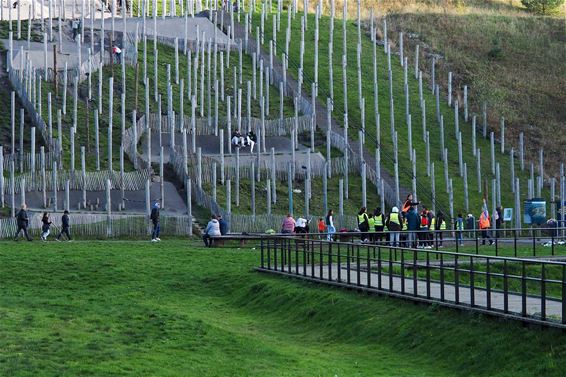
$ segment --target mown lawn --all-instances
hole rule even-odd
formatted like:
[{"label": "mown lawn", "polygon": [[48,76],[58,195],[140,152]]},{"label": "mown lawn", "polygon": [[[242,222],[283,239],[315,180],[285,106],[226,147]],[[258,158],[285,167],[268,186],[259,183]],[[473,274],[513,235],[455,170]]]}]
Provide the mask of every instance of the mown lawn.
[{"label": "mown lawn", "polygon": [[564,335],[557,331],[523,327],[516,323],[374,296],[370,296],[253,272],[260,259],[257,250],[228,248],[205,250],[199,243],[177,240],[153,244],[146,242],[11,243],[2,242],[0,249],[0,375],[7,376],[143,376],[526,376],[560,376],[566,365]]}]

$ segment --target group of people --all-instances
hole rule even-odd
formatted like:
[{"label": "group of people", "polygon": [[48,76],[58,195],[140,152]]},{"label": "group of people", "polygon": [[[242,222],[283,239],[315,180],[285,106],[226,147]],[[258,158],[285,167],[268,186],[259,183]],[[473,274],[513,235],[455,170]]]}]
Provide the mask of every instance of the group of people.
[{"label": "group of people", "polygon": [[240,132],[240,130],[237,130],[232,133],[231,138],[231,143],[234,147],[239,148],[243,148],[250,145],[250,153],[252,153],[257,140],[255,133],[251,130],[245,135]]},{"label": "group of people", "polygon": [[[17,230],[14,238],[15,242],[19,239],[21,234],[29,241],[33,241],[29,235],[28,231],[29,223],[29,216],[27,212],[27,205],[23,204],[16,215]],[[66,236],[67,240],[71,242],[69,211],[65,210],[61,219],[61,228],[58,235],[55,239],[57,241],[61,241],[62,236]],[[40,237],[41,241],[47,241],[47,239],[50,234],[50,230],[53,225],[50,214],[48,212],[44,212],[42,218],[42,225]]]},{"label": "group of people", "polygon": [[[417,209],[421,203],[413,201],[413,196],[409,193],[400,212],[398,207],[393,207],[390,213],[386,216],[378,206],[373,213],[368,213],[365,207],[361,208],[357,216],[357,222],[362,242],[381,243],[387,243],[392,246],[404,246],[416,248],[432,248],[435,241],[435,233],[438,247],[443,247],[444,235],[445,231],[455,230],[456,242],[463,246],[463,236],[464,230],[476,230],[476,220],[472,214],[468,214],[466,220],[460,212],[455,220],[453,230],[450,224],[450,219],[440,210],[436,213],[423,206],[421,210]],[[482,239],[482,245],[494,243],[490,231],[492,225],[489,213],[485,207],[479,217],[478,224]],[[499,207],[495,216],[497,228],[502,225],[501,210]]]},{"label": "group of people", "polygon": [[[409,193],[400,211],[395,205],[387,215],[379,206],[372,211],[368,211],[366,207],[362,207],[357,214],[357,229],[359,233],[361,242],[365,243],[386,244],[392,246],[420,248],[432,248],[435,243],[439,247],[443,247],[445,232],[454,231],[458,244],[463,245],[463,234],[465,230],[475,230],[479,228],[482,239],[482,246],[488,242],[491,246],[494,242],[491,236],[492,220],[485,206],[480,215],[478,223],[472,214],[468,214],[466,219],[460,212],[451,227],[451,221],[440,209],[436,214],[418,202],[413,201],[413,196]],[[302,218],[295,220],[289,212],[281,224],[281,234],[297,234],[309,232],[308,221]],[[317,226],[318,234],[332,242],[337,232],[334,223],[333,209],[330,209],[324,218],[319,218]],[[495,218],[497,229],[502,226],[501,208],[497,208]],[[341,229],[340,232],[348,232],[348,229]]]}]

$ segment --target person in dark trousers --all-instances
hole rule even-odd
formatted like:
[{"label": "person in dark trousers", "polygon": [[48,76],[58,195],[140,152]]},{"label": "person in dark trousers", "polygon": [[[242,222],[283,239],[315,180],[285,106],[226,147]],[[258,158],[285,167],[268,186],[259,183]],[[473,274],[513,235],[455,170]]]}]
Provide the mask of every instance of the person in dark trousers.
[{"label": "person in dark trousers", "polygon": [[212,237],[216,237],[221,236],[220,230],[219,223],[215,215],[212,215],[210,221],[209,221],[205,230],[202,238],[204,243],[206,247],[211,247],[213,242]]},{"label": "person in dark trousers", "polygon": [[361,232],[360,237],[362,242],[367,242],[368,240],[368,235],[367,233],[369,229],[369,218],[366,212],[366,207],[362,207],[359,212],[357,217],[358,227],[359,231]]},{"label": "person in dark trousers", "polygon": [[42,218],[42,227],[41,240],[43,241],[47,241],[47,237],[49,236],[50,232],[50,227],[52,223],[50,220],[50,216],[49,216],[48,212],[44,212]]},{"label": "person in dark trousers", "polygon": [[228,225],[221,215],[217,215],[217,217],[219,224],[220,231],[221,235],[226,235],[228,231]]},{"label": "person in dark trousers", "polygon": [[495,218],[496,225],[495,223],[496,227],[495,238],[497,238],[501,237],[501,233],[500,229],[502,228],[503,222],[503,215],[502,213],[503,209],[499,206],[497,207],[496,208],[496,220]]},{"label": "person in dark trousers", "polygon": [[61,231],[60,232],[56,239],[58,241],[60,241],[62,236],[64,235],[67,237],[68,241],[72,241],[69,230],[70,228],[69,210],[65,210],[62,219]]},{"label": "person in dark trousers", "polygon": [[444,214],[442,211],[438,211],[436,218],[434,220],[434,231],[436,231],[440,240],[439,244],[438,242],[438,247],[443,247],[443,231],[446,230],[446,223]]},{"label": "person in dark trousers", "polygon": [[24,202],[24,204],[22,204],[21,208],[16,215],[17,227],[17,231],[15,235],[15,240],[16,242],[19,238],[20,232],[22,232],[22,230],[25,237],[28,241],[32,241],[32,240],[29,236],[27,230],[29,223],[29,218],[27,212],[27,206]]},{"label": "person in dark trousers", "polygon": [[152,242],[157,242],[161,241],[159,237],[160,233],[160,206],[159,202],[155,202],[152,208],[150,216],[153,225],[152,236]]},{"label": "person in dark trousers", "polygon": [[417,203],[412,202],[410,207],[406,215],[407,225],[408,231],[407,236],[408,234],[407,242],[408,240],[409,247],[416,248],[418,244],[417,239],[417,233],[420,229],[420,217],[417,211]]},{"label": "person in dark trousers", "polygon": [[385,234],[384,236],[385,217],[382,211],[381,207],[377,207],[374,212],[374,223],[376,234],[375,236],[378,243],[381,244],[384,239]]}]

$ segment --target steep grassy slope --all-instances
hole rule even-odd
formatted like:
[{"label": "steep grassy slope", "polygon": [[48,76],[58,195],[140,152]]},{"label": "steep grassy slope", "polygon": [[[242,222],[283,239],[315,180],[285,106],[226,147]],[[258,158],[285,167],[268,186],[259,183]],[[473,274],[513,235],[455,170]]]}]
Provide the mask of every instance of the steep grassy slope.
[{"label": "steep grassy slope", "polygon": [[116,376],[120,375],[185,376],[490,376],[561,376],[566,362],[564,335],[558,331],[522,327],[518,324],[455,311],[351,292],[252,272],[260,260],[257,252],[229,249],[206,250],[185,241],[165,241],[158,245],[131,242],[96,242],[68,244],[47,244],[11,243],[0,252],[0,315],[3,324],[0,331],[0,374],[11,376]]}]

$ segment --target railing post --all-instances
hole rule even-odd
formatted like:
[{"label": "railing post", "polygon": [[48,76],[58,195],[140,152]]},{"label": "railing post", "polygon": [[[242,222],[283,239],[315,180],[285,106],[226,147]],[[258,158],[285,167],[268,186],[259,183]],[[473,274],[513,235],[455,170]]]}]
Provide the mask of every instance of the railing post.
[{"label": "railing post", "polygon": [[474,261],[472,256],[470,256],[469,278],[470,282],[470,304],[473,308],[475,305],[475,290],[474,269]]},{"label": "railing post", "polygon": [[522,304],[522,316],[525,317],[527,316],[527,289],[526,270],[526,266],[524,260],[522,263],[521,282],[522,290],[521,288]]},{"label": "railing post", "polygon": [[427,299],[430,299],[431,297],[430,275],[430,253],[427,249],[426,254],[426,291]]},{"label": "railing post", "polygon": [[441,295],[441,301],[445,301],[445,283],[444,285],[445,278],[444,263],[443,258],[444,260],[444,255],[442,254],[440,254],[440,275]]},{"label": "railing post", "polygon": [[418,270],[417,265],[417,254],[418,250],[414,249],[413,252],[413,294],[415,297],[418,296],[418,292],[417,275]]},{"label": "railing post", "polygon": [[357,271],[356,269],[357,286],[361,286],[361,282],[360,280],[361,276],[360,272],[360,246],[358,245],[356,249],[356,263]]},{"label": "railing post", "polygon": [[458,259],[458,255],[455,255],[454,264],[454,282],[455,296],[455,300],[456,304],[459,304],[460,300],[459,299],[459,278]]},{"label": "railing post", "polygon": [[508,287],[507,260],[504,260],[503,273],[503,284],[504,304],[504,312],[508,314]]},{"label": "railing post", "polygon": [[479,243],[478,232],[476,231],[474,231],[475,241],[475,252],[477,256],[479,253]]},{"label": "railing post", "polygon": [[488,256],[486,259],[486,289],[487,309],[490,310],[491,308],[491,280],[490,263],[490,259]]},{"label": "railing post", "polygon": [[393,267],[392,250],[393,249],[389,248],[389,267],[388,271],[389,277],[389,291],[393,291]]},{"label": "railing post", "polygon": [[337,246],[337,281],[340,282],[341,280],[341,251],[340,244],[338,241]]},{"label": "railing post", "polygon": [[401,279],[401,293],[404,294],[405,292],[405,271],[404,254],[404,250],[402,249],[400,249],[401,256],[400,260],[401,259],[400,263],[401,269],[400,273]]},{"label": "railing post", "polygon": [[545,264],[544,261],[541,265],[541,318],[543,321],[546,320],[546,281]]},{"label": "railing post", "polygon": [[329,242],[327,243],[328,247],[328,280],[331,281],[332,281],[332,242]]},{"label": "railing post", "polygon": [[517,229],[515,228],[513,232],[514,236],[514,257],[517,257]]},{"label": "railing post", "polygon": [[499,231],[496,227],[495,234],[495,256],[498,256],[498,241],[499,235]]},{"label": "railing post", "polygon": [[323,279],[323,244],[322,240],[319,240],[319,276],[322,281]]},{"label": "railing post", "polygon": [[[298,247],[298,243],[295,243],[295,274],[299,274],[299,256]],[[307,241],[302,243],[303,249],[304,250],[306,246],[306,242],[309,242]]]},{"label": "railing post", "polygon": [[350,272],[351,268],[350,254],[350,250],[351,248],[349,244],[347,246],[347,284],[350,284],[351,282]]},{"label": "railing post", "polygon": [[307,264],[308,253],[310,249],[310,245],[309,241],[307,241],[304,248],[303,249],[303,276],[306,276]]},{"label": "railing post", "polygon": [[552,229],[551,232],[551,255],[554,256],[555,254],[554,237],[554,229]]},{"label": "railing post", "polygon": [[382,270],[381,255],[381,248],[382,247],[378,246],[377,253],[377,259],[378,277],[378,289],[382,290],[381,274],[382,276],[381,268]]},{"label": "railing post", "polygon": [[264,241],[263,236],[260,240],[261,256],[261,267],[263,270],[264,266]]},{"label": "railing post", "polygon": [[[367,247],[367,286],[368,288],[371,287],[371,257],[369,249],[369,247]],[[375,255],[375,247],[373,247],[374,253]]]},{"label": "railing post", "polygon": [[531,227],[532,240],[533,256],[536,256],[536,246],[535,233],[533,229]]}]

